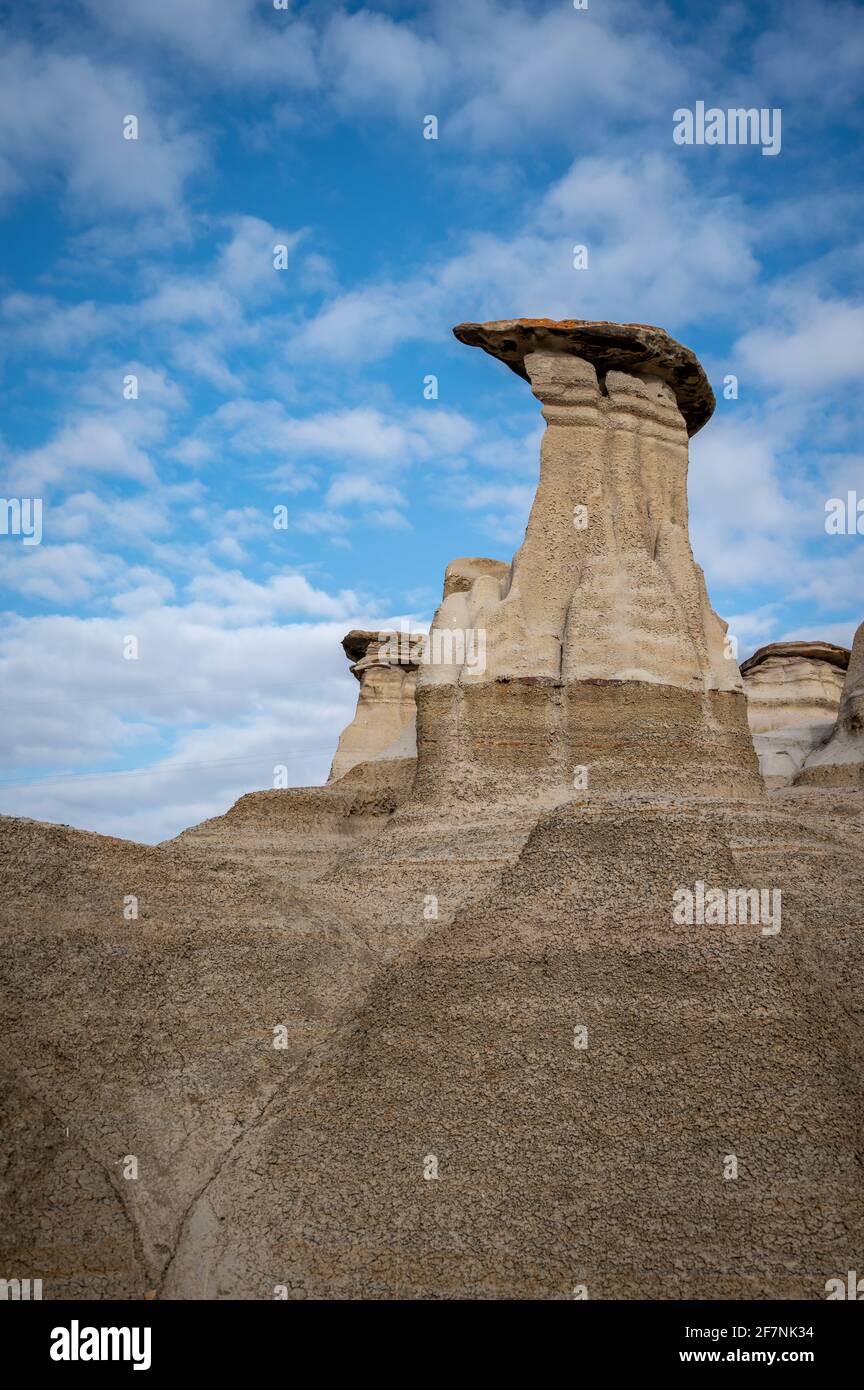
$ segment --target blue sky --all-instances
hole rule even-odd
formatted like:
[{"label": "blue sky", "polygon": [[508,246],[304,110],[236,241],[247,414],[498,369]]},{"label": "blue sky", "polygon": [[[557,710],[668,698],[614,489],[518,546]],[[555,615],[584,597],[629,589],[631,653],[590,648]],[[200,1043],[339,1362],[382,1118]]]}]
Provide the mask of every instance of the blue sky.
[{"label": "blue sky", "polygon": [[[0,535],[0,661],[5,729],[0,810],[151,841],[222,810],[285,763],[295,785],[321,782],[357,694],[339,643],[348,627],[431,620],[447,560],[472,553],[509,560],[520,542],[536,479],[541,417],[528,387],[501,365],[451,338],[455,322],[521,316],[605,318],[660,324],[699,353],[720,398],[714,419],[691,444],[691,533],[715,609],[729,621],[742,657],[762,642],[800,635],[848,642],[864,608],[864,536],[825,534],[825,501],[864,488],[861,443],[864,325],[860,142],[864,7],[845,3],[678,4],[592,0],[584,12],[562,3],[304,4],[277,11],[270,0],[21,0],[0,6],[0,335],[2,496],[43,498],[43,543]],[[674,110],[703,101],[714,107],[780,108],[783,146],[775,158],[752,146],[679,146],[672,140]],[[720,395],[728,372],[740,379],[737,401]],[[573,245],[588,246],[588,269],[573,269]],[[438,140],[423,139],[424,116],[438,117]],[[123,139],[125,116],[138,117],[138,140]],[[438,377],[438,400],[423,399],[427,375]],[[123,399],[127,375],[138,376],[138,399]],[[138,638],[138,660],[123,659],[126,636]],[[275,246],[287,247],[286,269],[274,270]],[[272,526],[277,505],[287,507],[287,528]]]}]

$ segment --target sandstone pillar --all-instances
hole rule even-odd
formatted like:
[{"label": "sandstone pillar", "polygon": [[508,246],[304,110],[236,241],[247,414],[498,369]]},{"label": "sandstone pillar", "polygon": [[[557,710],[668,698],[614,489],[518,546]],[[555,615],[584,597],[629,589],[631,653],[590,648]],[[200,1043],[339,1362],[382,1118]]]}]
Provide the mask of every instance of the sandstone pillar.
[{"label": "sandstone pillar", "polygon": [[795,785],[811,785],[853,790],[864,790],[864,622],[855,633],[836,725],[829,741],[809,756]]},{"label": "sandstone pillar", "polygon": [[747,699],[748,718],[764,782],[769,789],[791,784],[809,755],[831,737],[837,717],[850,655],[849,649],[820,641],[774,642],[758,649],[741,667]]},{"label": "sandstone pillar", "polygon": [[547,424],[541,450],[541,474],[525,537],[508,573],[494,585],[483,575],[457,601],[445,597],[432,628],[463,626],[484,634],[485,662],[437,667],[427,646],[418,678],[419,785],[460,782],[486,795],[497,785],[560,799],[574,791],[760,795],[762,788],[747,722],[741,676],[726,639],[726,626],[713,611],[689,542],[687,504],[688,438],[713,411],[714,396],[696,357],[661,330],[640,325],[520,320],[455,328],[457,338],[497,356],[531,383]]},{"label": "sandstone pillar", "polygon": [[387,758],[411,758],[416,750],[414,723],[417,659],[410,653],[422,640],[422,634],[408,634],[400,644],[399,663],[389,661],[381,647],[389,647],[391,634],[352,629],[343,640],[343,648],[352,664],[350,670],[361,684],[354,719],[341,734],[328,779],[332,783],[359,763]]}]

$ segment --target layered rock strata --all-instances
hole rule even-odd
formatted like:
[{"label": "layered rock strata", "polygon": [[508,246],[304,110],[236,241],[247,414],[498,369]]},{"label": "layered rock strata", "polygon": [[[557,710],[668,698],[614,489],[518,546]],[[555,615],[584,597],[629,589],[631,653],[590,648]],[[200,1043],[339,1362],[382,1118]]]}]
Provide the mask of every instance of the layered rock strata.
[{"label": "layered rock strata", "polygon": [[852,790],[864,790],[864,623],[856,631],[845,679],[836,723],[829,740],[809,755],[797,780],[797,785],[829,787]]},{"label": "layered rock strata", "polygon": [[748,718],[765,785],[770,789],[791,784],[801,769],[809,754],[826,742],[834,730],[850,654],[848,649],[821,641],[776,642],[759,648],[741,667],[747,698]]},{"label": "layered rock strata", "polygon": [[[605,804],[563,806],[540,817],[514,864],[487,898],[429,935],[375,982],[365,1007],[335,1040],[331,1057],[277,1098],[263,1121],[238,1145],[204,1198],[198,1224],[211,1235],[182,1245],[165,1291],[171,1296],[267,1298],[278,1283],[297,1299],[569,1299],[576,1295],[612,1299],[819,1299],[864,1240],[860,1166],[864,1050],[856,1020],[864,974],[864,857],[859,834],[836,834],[829,819],[782,812],[771,803],[614,796]],[[782,930],[766,936],[758,923],[676,924],[671,913],[676,889],[701,881],[714,885],[768,884],[782,895]]]},{"label": "layered rock strata", "polygon": [[[500,357],[529,380],[548,424],[542,443],[540,480],[523,543],[507,573],[484,573],[446,596],[434,621],[418,676],[418,791],[490,795],[502,780],[536,798],[538,786],[562,799],[573,793],[575,768],[586,768],[588,786],[598,791],[674,791],[698,794],[760,795],[762,790],[748,726],[741,677],[726,640],[726,626],[713,611],[689,544],[687,501],[688,434],[710,415],[714,397],[694,356],[657,328],[522,320],[456,328],[456,336]],[[452,660],[442,643],[437,658],[431,638],[452,633]],[[465,655],[461,660],[455,639],[461,634]]]},{"label": "layered rock strata", "polygon": [[[203,1298],[506,1298],[824,1298],[826,1281],[856,1267],[864,1238],[861,1188],[864,947],[864,858],[860,794],[830,780],[860,745],[863,646],[858,632],[827,777],[763,797],[738,674],[688,548],[686,510],[687,436],[710,415],[711,394],[695,358],[656,328],[525,320],[458,329],[530,379],[548,414],[541,481],[524,544],[512,565],[465,558],[448,567],[436,634],[418,675],[418,760],[373,757],[322,788],[252,793],[225,814],[155,849],[58,827],[0,818],[4,1061],[3,1266],[45,1281],[45,1296]],[[676,917],[675,899],[707,889],[742,905],[742,915]],[[570,763],[587,763],[588,783],[576,786]],[[138,1179],[124,1180],[128,1157],[138,1157]]]},{"label": "layered rock strata", "polygon": [[286,885],[299,885],[313,881],[352,850],[362,839],[376,835],[411,792],[416,766],[415,758],[387,758],[357,764],[336,780],[323,786],[253,791],[241,797],[226,813],[189,828],[166,844],[178,855],[205,860],[235,861],[273,875]]},{"label": "layered rock strata", "polygon": [[379,962],[349,926],[308,894],[245,859],[241,846],[190,856],[171,846],[144,846],[64,827],[0,816],[0,1016],[5,1044],[0,1062],[0,1126],[2,1130],[0,1266],[18,1277],[42,1277],[47,1298],[139,1298],[159,1288],[190,1209],[242,1132],[257,1120],[276,1091],[333,1032],[334,1022],[359,1005]]},{"label": "layered rock strata", "polygon": [[395,634],[398,645],[398,661],[391,660],[388,654],[394,644],[394,634],[352,630],[343,640],[343,648],[351,663],[351,672],[360,683],[355,716],[340,737],[328,780],[334,782],[359,763],[380,759],[413,757],[416,753],[415,704],[414,696],[417,664],[414,654],[423,634]]}]

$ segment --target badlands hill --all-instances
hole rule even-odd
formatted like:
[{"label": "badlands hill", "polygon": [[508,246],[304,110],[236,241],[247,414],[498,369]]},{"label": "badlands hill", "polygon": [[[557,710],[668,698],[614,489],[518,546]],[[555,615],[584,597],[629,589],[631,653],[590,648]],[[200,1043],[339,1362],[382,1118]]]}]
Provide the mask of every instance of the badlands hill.
[{"label": "badlands hill", "polygon": [[228,812],[156,848],[9,817],[2,820],[4,1170],[2,1263],[9,1276],[42,1278],[46,1298],[573,1298],[824,1298],[825,1281],[859,1266],[862,1243],[862,965],[864,961],[864,624],[850,654],[824,643],[774,644],[739,670],[690,549],[687,512],[688,437],[709,420],[714,398],[696,357],[655,327],[523,319],[455,329],[529,382],[546,418],[539,485],[523,543],[510,566],[472,557],[451,563],[428,643],[395,649],[383,633],[349,632],[344,647],[360,684],[357,715],[342,737],[326,787],[249,793]]}]

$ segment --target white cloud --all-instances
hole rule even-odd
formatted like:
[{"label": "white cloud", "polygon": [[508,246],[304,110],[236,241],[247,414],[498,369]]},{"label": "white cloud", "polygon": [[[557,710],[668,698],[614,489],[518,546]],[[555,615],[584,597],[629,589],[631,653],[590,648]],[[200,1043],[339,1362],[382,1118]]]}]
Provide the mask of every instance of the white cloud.
[{"label": "white cloud", "polygon": [[[691,441],[691,462],[689,478],[690,530],[695,559],[704,568],[709,589],[727,596],[749,590],[774,590],[781,597],[754,610],[765,620],[776,606],[775,634],[789,619],[779,615],[788,605],[804,603],[829,612],[843,597],[864,593],[864,550],[857,536],[828,536],[825,531],[825,499],[829,495],[812,466],[812,456],[799,457],[802,441],[813,427],[811,416],[788,405],[785,397],[767,403],[759,414],[717,418]],[[771,634],[765,627],[753,636],[769,641]]]},{"label": "white cloud", "polygon": [[851,649],[854,635],[861,620],[860,614],[845,621],[824,623],[815,623],[811,620],[805,621],[782,632],[775,640],[781,641],[804,640],[820,640],[834,643]]},{"label": "white cloud", "polygon": [[384,284],[345,291],[334,296],[309,320],[299,325],[286,344],[286,356],[293,361],[304,361],[321,355],[330,361],[376,360],[403,342],[425,337],[429,330],[428,311],[436,307],[439,296],[434,286],[412,282],[406,287]]},{"label": "white cloud", "polygon": [[294,253],[306,234],[304,229],[289,234],[278,230],[265,220],[247,215],[236,215],[227,220],[232,234],[220,250],[216,273],[218,279],[247,301],[274,289],[282,272],[274,269],[274,246],[285,247],[288,270],[294,264]]},{"label": "white cloud", "polygon": [[[385,412],[373,407],[354,407],[319,412],[301,416],[291,414],[280,401],[239,399],[224,404],[201,423],[196,436],[177,447],[195,457],[203,440],[211,452],[218,448],[217,440],[243,453],[264,457],[272,468],[299,460],[323,459],[354,460],[388,469],[400,468],[444,454],[461,451],[474,437],[477,426],[457,412],[438,409]],[[296,478],[295,472],[289,471],[288,478]]]},{"label": "white cloud", "polygon": [[447,136],[477,149],[534,141],[541,135],[565,143],[588,136],[601,115],[614,117],[635,110],[650,117],[703,60],[662,11],[620,2],[609,12],[576,13],[570,6],[539,13],[531,4],[496,5],[486,0],[438,0],[414,16],[393,17],[367,9],[307,11],[302,18],[245,0],[214,6],[206,0],[150,0],[146,7],[135,0],[116,0],[109,6],[86,0],[92,17],[112,35],[159,55],[160,63],[181,66],[192,85],[201,72],[218,85],[277,86],[289,113],[295,113],[314,90],[318,106],[352,119],[356,113],[414,125],[419,140],[423,115],[438,112]]},{"label": "white cloud", "polygon": [[[117,408],[128,375],[137,377],[138,400],[140,404],[132,408],[137,410],[174,412],[182,409],[188,404],[182,388],[161,369],[132,358],[110,366],[98,366],[90,370],[81,387],[80,398],[85,404],[98,406],[104,409]],[[153,423],[152,434],[160,433],[163,415],[155,416],[151,412],[150,419]]]},{"label": "white cloud", "polygon": [[498,540],[518,544],[522,539],[535,493],[535,485],[503,484],[492,483],[471,488],[465,495],[458,498],[458,504],[470,511],[482,513],[484,525],[489,535]]},{"label": "white cloud", "polygon": [[691,441],[689,483],[691,541],[697,561],[704,569],[709,584],[737,589],[784,579],[807,536],[816,534],[816,504],[814,490],[792,463],[794,422],[776,414],[747,415],[719,414]]},{"label": "white cloud", "polygon": [[363,519],[366,525],[373,525],[393,530],[413,530],[412,524],[398,508],[384,506],[366,514]]},{"label": "white cloud", "polygon": [[[387,625],[393,620],[378,610],[356,606],[352,595],[327,596],[296,576],[280,577],[268,586],[249,584],[235,576],[211,576],[194,586],[201,597],[182,605],[157,602],[112,618],[47,617],[26,619],[7,614],[0,635],[0,682],[4,691],[4,735],[1,811],[150,840],[173,834],[202,818],[222,812],[244,791],[271,786],[275,764],[287,764],[292,785],[308,785],[324,779],[340,732],[353,714],[357,690],[341,648],[341,637],[353,626]],[[277,623],[273,615],[285,612],[327,614],[313,621]],[[131,633],[138,638],[138,660],[123,659],[123,638]],[[93,776],[93,768],[134,768],[130,776]],[[243,605],[253,615],[251,621],[234,625]]]},{"label": "white cloud", "polygon": [[335,618],[361,606],[361,601],[353,591],[345,590],[334,596],[313,587],[303,575],[283,574],[275,576],[264,583],[257,583],[234,571],[220,571],[197,576],[188,586],[191,613],[209,623],[230,624],[247,624],[292,615]]},{"label": "white cloud", "polygon": [[315,510],[310,510],[301,514],[294,520],[293,524],[300,533],[312,535],[325,534],[334,542],[337,538],[342,539],[344,544],[344,533],[351,528],[352,522],[342,514],[322,508]]},{"label": "white cloud", "polygon": [[[17,454],[9,461],[10,489],[32,496],[45,486],[62,482],[65,486],[91,473],[129,479],[139,483],[156,483],[156,474],[148,455],[135,441],[132,428],[125,428],[116,415],[94,413],[78,415],[60,427],[46,445]],[[131,422],[137,418],[131,402],[127,418]]]},{"label": "white cloud", "polygon": [[79,349],[110,331],[116,324],[118,316],[114,310],[89,300],[71,304],[61,303],[47,295],[34,295],[20,292],[7,295],[0,305],[3,321],[2,344],[8,352],[18,345],[61,356]]},{"label": "white cloud", "polygon": [[156,292],[139,306],[138,312],[143,322],[190,324],[199,325],[219,325],[234,321],[238,315],[238,306],[227,290],[215,281],[189,276],[172,278],[161,284]]},{"label": "white cloud", "polygon": [[173,582],[166,576],[149,571],[144,567],[134,567],[125,573],[124,577],[127,583],[135,585],[114,596],[111,607],[117,612],[131,616],[150,612],[161,604],[174,599],[175,589]]},{"label": "white cloud", "polygon": [[774,639],[773,635],[777,630],[780,608],[779,603],[768,603],[751,610],[730,615],[724,615],[728,624],[728,634],[730,639],[738,644],[734,650],[739,663],[744,660],[758,647]]},{"label": "white cloud", "polygon": [[338,474],[333,478],[325,498],[325,506],[330,507],[338,507],[353,503],[370,503],[386,505],[405,505],[405,499],[398,489],[360,474]]},{"label": "white cloud", "polygon": [[[239,722],[210,722],[206,729],[191,731],[179,737],[170,754],[145,768],[113,774],[46,776],[14,785],[0,785],[0,806],[4,814],[24,815],[145,842],[156,842],[228,809],[245,792],[273,787],[275,767],[287,766],[289,785],[311,786],[325,781],[340,730],[351,718],[357,683],[351,681],[312,683],[309,688]],[[122,726],[110,731],[117,733],[117,748],[129,743],[129,730]],[[105,741],[92,752],[105,758]]]},{"label": "white cloud", "polygon": [[313,31],[309,25],[285,11],[256,5],[254,0],[233,0],[228,4],[212,4],[210,0],[149,0],[145,6],[134,0],[114,0],[107,6],[100,0],[84,0],[94,20],[108,28],[123,43],[152,44],[162,57],[187,69],[190,61],[207,72],[208,78],[226,85],[259,82],[298,87],[302,90],[315,82],[317,74],[313,50]]},{"label": "white cloud", "polygon": [[775,307],[773,321],[744,333],[737,342],[735,351],[740,364],[740,374],[780,390],[813,394],[837,389],[850,382],[860,382],[864,369],[864,304],[842,299],[827,300],[799,293],[787,297],[770,296],[767,307]]},{"label": "white cloud", "polygon": [[77,543],[28,546],[7,541],[0,548],[0,577],[4,586],[26,597],[49,601],[64,606],[88,600],[93,590],[116,578],[122,567],[117,557],[103,554],[93,548]]},{"label": "white cloud", "polygon": [[534,141],[540,134],[571,146],[589,137],[602,111],[607,121],[622,113],[652,118],[699,59],[684,50],[679,36],[669,32],[659,9],[629,4],[578,13],[570,6],[553,7],[542,13],[527,5],[499,6],[484,0],[440,6],[440,30],[457,95],[457,106],[446,131],[483,147]]},{"label": "white cloud", "polygon": [[[180,206],[185,182],[202,161],[200,137],[176,128],[172,119],[156,114],[141,80],[126,68],[97,64],[86,56],[46,48],[40,51],[21,41],[8,43],[0,55],[0,152],[13,192],[26,192],[59,175],[68,200],[76,211],[90,211],[96,206],[108,211],[145,212],[155,207],[172,213]],[[128,115],[138,116],[140,137],[134,141],[123,137],[123,120]]]},{"label": "white cloud", "polygon": [[[143,258],[131,281],[127,269],[124,284],[130,299],[100,304],[88,299],[77,304],[64,302],[49,294],[11,293],[0,302],[0,346],[8,358],[29,353],[60,358],[113,336],[139,342],[144,334],[151,353],[155,350],[172,364],[175,376],[199,378],[225,393],[240,394],[247,388],[230,356],[262,347],[265,331],[279,339],[286,331],[283,315],[291,295],[307,294],[308,266],[313,279],[321,279],[323,259],[317,252],[303,250],[305,229],[289,231],[253,216],[231,215],[215,219],[212,227],[191,240],[202,266],[200,270],[167,271],[164,261]],[[176,407],[182,404],[182,394],[163,369],[129,362],[118,368],[115,385],[126,372],[139,370],[142,398]],[[274,247],[288,247],[287,269],[274,269]]]},{"label": "white cloud", "polygon": [[[542,197],[521,211],[510,235],[478,231],[464,237],[464,248],[449,260],[440,261],[404,283],[381,283],[333,297],[293,335],[288,354],[297,361],[313,353],[340,361],[377,359],[414,339],[448,335],[453,323],[465,319],[497,319],[525,316],[572,317],[574,300],[578,299],[580,317],[657,323],[674,331],[709,313],[721,317],[730,313],[731,294],[756,281],[758,266],[751,247],[756,233],[736,199],[707,196],[691,183],[681,163],[668,156],[655,155],[641,160],[581,158]],[[573,247],[588,247],[588,270],[573,269]]]},{"label": "white cloud", "polygon": [[[814,3],[803,6],[778,6],[775,24],[756,36],[753,45],[753,75],[763,88],[800,105],[807,100],[807,124],[826,117],[842,103],[859,99],[861,91],[860,75],[864,61],[864,17],[860,5],[837,0],[829,5]],[[830,90],[831,102],[823,100]]]},{"label": "white cloud", "polygon": [[[160,493],[147,492],[133,497],[114,497],[89,491],[72,494],[60,504],[52,506],[50,514],[50,534],[54,540],[80,540],[86,538],[113,546],[122,541],[136,542],[144,538],[168,533],[172,529],[171,492],[166,490]],[[186,493],[180,492],[181,501],[187,501]]]},{"label": "white cloud", "polygon": [[326,27],[321,47],[321,63],[332,101],[343,115],[352,115],[358,111],[386,109],[405,119],[415,119],[419,132],[421,119],[427,112],[419,110],[418,103],[443,87],[447,75],[449,55],[438,41],[414,32],[409,23],[365,10],[335,15]]}]

